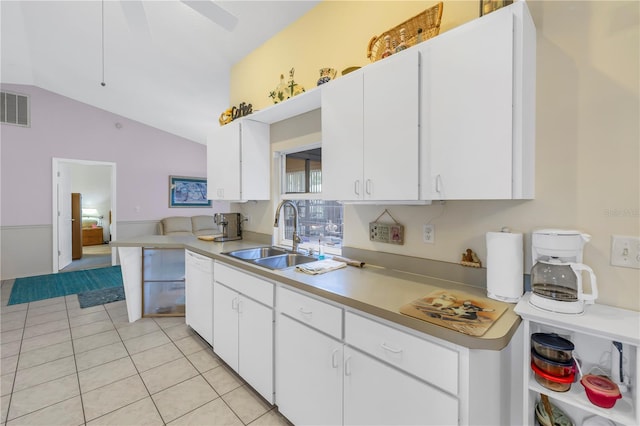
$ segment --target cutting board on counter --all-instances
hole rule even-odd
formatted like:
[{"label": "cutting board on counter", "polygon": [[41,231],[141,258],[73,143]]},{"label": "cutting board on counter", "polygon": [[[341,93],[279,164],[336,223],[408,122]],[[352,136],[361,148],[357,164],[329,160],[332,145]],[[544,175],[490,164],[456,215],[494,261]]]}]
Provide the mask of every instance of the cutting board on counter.
[{"label": "cutting board on counter", "polygon": [[405,305],[400,308],[400,313],[425,321],[429,322],[472,336],[482,336],[508,308],[504,303],[458,291],[446,290],[439,290]]}]

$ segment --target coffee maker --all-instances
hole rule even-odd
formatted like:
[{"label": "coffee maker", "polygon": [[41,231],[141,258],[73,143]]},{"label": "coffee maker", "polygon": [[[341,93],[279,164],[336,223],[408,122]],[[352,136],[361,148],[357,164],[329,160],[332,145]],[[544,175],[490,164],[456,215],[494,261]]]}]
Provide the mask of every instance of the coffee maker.
[{"label": "coffee maker", "polygon": [[238,240],[242,240],[242,229],[241,225],[242,219],[240,213],[214,213],[214,222],[222,229],[222,235],[215,237],[213,241],[220,242]]},{"label": "coffee maker", "polygon": [[[531,272],[531,282],[532,292],[529,303],[538,308],[553,312],[573,314],[583,313],[585,304],[593,304],[597,298],[598,292],[595,274],[590,267],[582,263],[584,245],[591,239],[590,235],[576,231],[551,229],[532,232],[532,248],[533,266]],[[583,272],[587,272],[590,278],[591,293],[587,294],[583,292],[582,278]]]}]

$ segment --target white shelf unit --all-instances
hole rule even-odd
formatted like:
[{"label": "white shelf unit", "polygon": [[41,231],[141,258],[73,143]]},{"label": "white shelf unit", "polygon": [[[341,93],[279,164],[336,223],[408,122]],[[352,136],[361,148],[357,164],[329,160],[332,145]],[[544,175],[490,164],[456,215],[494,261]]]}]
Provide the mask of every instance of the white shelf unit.
[{"label": "white shelf unit", "polygon": [[[587,305],[584,314],[578,315],[546,312],[529,304],[530,293],[527,293],[517,305],[514,311],[524,319],[524,353],[523,368],[524,374],[523,425],[536,425],[534,410],[540,394],[548,395],[552,403],[562,409],[578,426],[588,417],[595,415],[608,419],[619,425],[640,425],[639,394],[640,381],[638,375],[638,365],[640,365],[640,313],[601,304]],[[617,341],[623,344],[624,361],[623,366],[628,382],[628,388],[612,409],[601,408],[591,403],[588,399],[578,373],[576,380],[568,392],[555,392],[538,384],[530,367],[530,335],[537,332],[548,333],[555,333],[570,340],[575,346],[574,355],[580,361],[583,374],[601,374],[610,376],[610,361],[612,342]]]}]

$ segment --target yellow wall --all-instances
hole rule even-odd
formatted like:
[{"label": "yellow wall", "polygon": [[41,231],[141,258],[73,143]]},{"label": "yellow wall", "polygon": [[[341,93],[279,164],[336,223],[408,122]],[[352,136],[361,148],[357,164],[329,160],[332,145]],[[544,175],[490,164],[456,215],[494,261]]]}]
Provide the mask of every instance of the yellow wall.
[{"label": "yellow wall", "polygon": [[[372,36],[380,34],[437,3],[436,1],[323,1],[300,19],[275,36],[235,65],[232,69],[230,95],[231,105],[237,105],[242,102],[252,103],[255,110],[274,104],[268,95],[279,83],[281,73],[288,81],[288,73],[291,68],[295,68],[294,80],[307,89],[316,87],[320,69],[326,67],[335,68],[339,73],[346,68],[353,66],[363,66],[371,62],[366,56],[368,43]],[[454,1],[445,3],[441,27],[441,33],[478,16],[478,6],[477,1]]]},{"label": "yellow wall", "polygon": [[[367,225],[384,210],[384,206],[345,206],[345,242],[347,246],[452,262],[457,262],[461,253],[468,247],[477,252],[482,260],[486,260],[485,233],[506,226],[525,234],[525,272],[530,269],[530,232],[543,227],[577,229],[592,235],[592,240],[585,248],[584,260],[596,272],[600,294],[597,302],[640,311],[640,270],[610,266],[610,235],[640,236],[640,88],[640,1],[529,1],[529,6],[537,31],[536,199],[531,201],[455,201],[427,206],[389,206],[393,216],[405,225],[406,244],[401,246],[369,242]],[[247,101],[263,107],[270,104],[267,94],[278,82],[279,74],[295,66],[297,80],[307,87],[314,87],[318,68],[332,66],[340,70],[348,66],[366,64],[365,50],[370,36],[381,32],[432,4],[420,2],[343,2],[325,1],[235,66],[232,71],[231,104]],[[477,16],[477,2],[446,1],[444,7],[443,32]],[[250,203],[241,207],[252,215],[250,230],[268,233],[272,231],[272,203]],[[432,245],[422,243],[421,225],[429,221],[435,225],[436,242]],[[318,132],[315,126],[309,133]]]}]

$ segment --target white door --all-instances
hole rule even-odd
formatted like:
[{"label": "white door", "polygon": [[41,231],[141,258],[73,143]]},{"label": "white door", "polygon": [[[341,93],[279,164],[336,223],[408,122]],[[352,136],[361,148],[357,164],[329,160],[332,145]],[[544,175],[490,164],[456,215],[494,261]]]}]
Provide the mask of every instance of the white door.
[{"label": "white door", "polygon": [[241,188],[240,139],[240,122],[233,122],[216,129],[207,139],[207,166],[208,198],[212,200],[239,200]]},{"label": "white door", "polygon": [[64,162],[58,162],[57,190],[57,198],[58,212],[57,219],[58,261],[58,271],[69,265],[72,261],[72,213],[71,198],[72,186],[71,167],[70,163]]},{"label": "white door", "polygon": [[363,200],[364,189],[363,176],[363,79],[362,72],[355,72],[338,79],[323,87],[321,112],[322,116],[322,198],[329,200]]},{"label": "white door", "polygon": [[273,335],[274,329],[273,310],[241,295],[238,307],[239,323],[239,346],[238,353],[239,359],[238,363],[241,376],[270,403],[274,403],[273,370]]},{"label": "white door", "polygon": [[458,399],[422,382],[371,357],[345,346],[344,359],[344,425],[458,425]]},{"label": "white door", "polygon": [[497,13],[488,15],[456,30],[433,39],[420,48],[422,55],[422,72],[421,91],[422,107],[421,140],[424,152],[429,152],[429,163],[432,170],[425,170],[422,188],[424,199],[512,199],[513,50],[513,16],[507,9]]},{"label": "white door", "polygon": [[407,51],[374,64],[368,65],[364,70],[364,199],[375,200],[418,200],[419,194],[419,90],[419,55],[417,51]]},{"label": "white door", "polygon": [[233,369],[238,373],[238,316],[237,312],[240,294],[216,282],[213,291],[213,350],[221,358]]},{"label": "white door", "polygon": [[294,424],[305,425],[313,424],[326,425],[342,425],[342,344],[337,341],[302,324],[280,313],[278,319],[276,349],[276,392],[279,411]]}]

